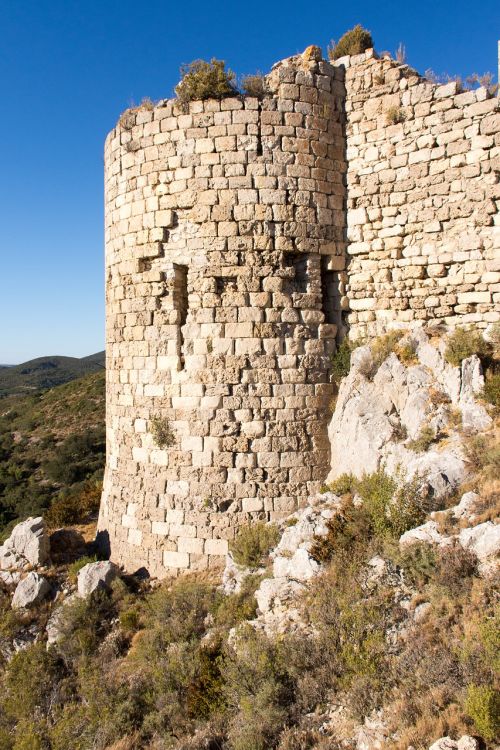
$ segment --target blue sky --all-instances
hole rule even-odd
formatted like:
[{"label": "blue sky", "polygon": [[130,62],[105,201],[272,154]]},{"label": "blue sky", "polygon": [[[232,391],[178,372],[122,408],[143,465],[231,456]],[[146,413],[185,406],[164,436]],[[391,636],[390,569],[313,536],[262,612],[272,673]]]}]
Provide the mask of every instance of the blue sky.
[{"label": "blue sky", "polygon": [[268,70],[275,61],[303,50],[309,44],[325,45],[358,22],[371,30],[377,50],[394,51],[401,41],[406,45],[408,62],[422,72],[428,68],[455,75],[497,70],[496,40],[500,35],[500,2],[487,0],[474,4],[460,0],[421,0],[416,3],[394,2],[347,2],[254,0],[249,2],[147,0],[142,4],[128,0],[0,0],[0,90],[2,98],[0,131],[0,363],[16,363],[38,356],[56,354],[84,356],[104,348],[102,151],[104,139],[122,110],[146,96],[156,99],[170,96],[178,78],[179,64],[198,58],[222,57],[237,74]]}]

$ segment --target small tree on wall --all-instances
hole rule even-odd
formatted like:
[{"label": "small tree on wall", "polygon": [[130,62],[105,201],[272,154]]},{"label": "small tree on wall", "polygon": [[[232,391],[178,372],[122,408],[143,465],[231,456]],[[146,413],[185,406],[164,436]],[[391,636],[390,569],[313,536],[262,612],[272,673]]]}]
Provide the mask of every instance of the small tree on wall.
[{"label": "small tree on wall", "polygon": [[220,99],[235,95],[237,91],[235,83],[235,72],[225,68],[225,61],[212,58],[210,62],[202,60],[196,60],[186,65],[182,65],[180,69],[181,77],[180,83],[176,86],[175,91],[178,99],[183,103],[195,100],[202,100],[211,98]]},{"label": "small tree on wall", "polygon": [[330,60],[335,60],[346,55],[353,55],[360,54],[366,50],[374,46],[372,37],[370,32],[362,27],[359,23],[353,29],[349,30],[342,36],[338,42],[332,41],[328,47],[328,55]]}]

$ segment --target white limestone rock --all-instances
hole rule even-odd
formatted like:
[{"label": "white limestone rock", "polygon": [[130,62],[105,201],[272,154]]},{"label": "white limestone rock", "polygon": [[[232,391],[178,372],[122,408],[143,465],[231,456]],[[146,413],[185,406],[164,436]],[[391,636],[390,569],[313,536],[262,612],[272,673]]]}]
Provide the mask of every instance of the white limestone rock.
[{"label": "white limestone rock", "polygon": [[463,494],[459,503],[448,510],[457,519],[466,519],[472,521],[474,518],[473,510],[480,497],[477,493],[471,491]]},{"label": "white limestone rock", "polygon": [[118,575],[118,567],[109,561],[98,561],[86,565],[79,571],[77,581],[77,591],[79,596],[84,598],[90,595],[98,589],[105,588],[109,588],[112,582]]},{"label": "white limestone rock", "polygon": [[30,572],[26,577],[19,582],[16,588],[11,605],[13,609],[29,608],[38,604],[46,598],[51,591],[51,587],[47,579],[35,572]]},{"label": "white limestone rock", "polygon": [[273,573],[276,578],[286,578],[290,580],[302,582],[309,580],[319,572],[320,566],[309,554],[307,550],[303,548],[299,548],[291,557],[277,556],[274,561],[273,566]]},{"label": "white limestone rock", "polygon": [[416,543],[420,543],[442,545],[449,542],[450,538],[443,535],[439,532],[437,523],[434,521],[427,521],[427,522],[406,532],[400,537],[399,541],[400,547],[410,546]]},{"label": "white limestone rock", "polygon": [[473,552],[481,562],[500,555],[500,525],[494,524],[491,520],[470,528],[462,529],[458,537],[460,543],[464,548],[469,549]]},{"label": "white limestone rock", "polygon": [[50,548],[49,538],[46,532],[43,517],[32,518],[30,517],[14,527],[9,537],[0,548],[0,568],[5,570],[22,567],[28,564],[36,566],[45,564],[49,560]]},{"label": "white limestone rock", "polygon": [[[420,477],[422,485],[436,501],[451,493],[460,485],[465,475],[465,464],[460,436],[450,425],[450,411],[448,406],[433,399],[433,392],[439,391],[462,413],[464,425],[470,433],[488,428],[492,421],[483,406],[475,400],[482,387],[483,379],[479,359],[474,356],[464,361],[461,368],[451,366],[444,358],[446,343],[442,340],[436,348],[422,329],[415,329],[402,340],[414,349],[418,360],[418,364],[406,366],[392,352],[373,375],[373,356],[366,345],[353,351],[350,374],[341,382],[335,411],[329,427],[332,461],[328,482],[345,473],[352,473],[358,477],[375,471],[382,467],[392,476]],[[451,433],[446,442],[434,444],[430,450],[420,453],[411,450],[397,435],[406,430],[409,439],[417,439],[423,427],[430,425],[436,433],[448,429]]]},{"label": "white limestone rock", "polygon": [[0,570],[0,581],[4,586],[8,587],[13,586],[18,584],[21,579],[22,575],[20,571],[12,570]]},{"label": "white limestone rock", "polygon": [[443,737],[437,740],[430,746],[429,750],[479,750],[480,746],[479,741],[473,737],[468,735],[464,735],[457,741],[453,740],[449,737]]},{"label": "white limestone rock", "polygon": [[239,565],[235,562],[231,552],[228,552],[222,578],[222,591],[227,595],[238,593],[241,591],[242,584],[247,577],[251,575],[260,575],[264,573],[266,569],[262,568],[255,569]]},{"label": "white limestone rock", "polygon": [[47,648],[56,644],[61,640],[64,632],[63,626],[68,608],[79,598],[76,592],[64,599],[60,606],[53,611],[48,621],[46,626],[47,644]]},{"label": "white limestone rock", "polygon": [[296,594],[302,591],[304,587],[299,582],[289,581],[286,577],[280,578],[272,578],[264,579],[255,594],[259,611],[263,614],[270,612],[274,607],[286,604]]}]

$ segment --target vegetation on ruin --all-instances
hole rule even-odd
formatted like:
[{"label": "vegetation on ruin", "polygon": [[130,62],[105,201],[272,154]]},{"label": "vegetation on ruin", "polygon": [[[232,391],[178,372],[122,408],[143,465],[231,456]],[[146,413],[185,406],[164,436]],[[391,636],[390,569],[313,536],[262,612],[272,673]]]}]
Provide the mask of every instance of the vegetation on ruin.
[{"label": "vegetation on ruin", "polygon": [[338,42],[332,41],[328,47],[328,56],[331,61],[347,55],[355,55],[363,53],[366,50],[374,47],[373,40],[370,32],[362,27],[360,24],[358,24],[343,34]]},{"label": "vegetation on ruin", "polygon": [[386,111],[386,121],[388,125],[394,125],[399,124],[404,122],[406,118],[406,114],[402,108],[397,106],[390,106]]},{"label": "vegetation on ruin", "polygon": [[264,98],[269,92],[265,75],[259,72],[244,76],[241,78],[241,89],[246,95],[260,99]]},{"label": "vegetation on ruin", "polygon": [[280,535],[277,527],[263,522],[256,522],[243,527],[238,532],[235,538],[230,544],[230,550],[235,561],[239,565],[246,566],[252,568],[257,568],[266,563],[269,552],[276,544]]},{"label": "vegetation on ruin", "polygon": [[448,362],[455,366],[460,366],[463,360],[473,355],[477,355],[480,358],[485,358],[490,354],[491,350],[489,343],[485,341],[480,331],[473,329],[468,329],[458,326],[453,333],[448,336],[445,357]]},{"label": "vegetation on ruin", "polygon": [[211,98],[220,99],[230,96],[234,96],[237,92],[235,81],[235,73],[228,68],[223,60],[212,58],[210,62],[202,60],[196,60],[180,67],[181,79],[175,90],[176,95],[180,102],[184,104],[194,100],[203,100]]},{"label": "vegetation on ruin", "polygon": [[175,444],[176,440],[175,434],[170,424],[169,420],[159,415],[154,415],[150,421],[150,429],[155,443],[160,449],[171,447]]}]

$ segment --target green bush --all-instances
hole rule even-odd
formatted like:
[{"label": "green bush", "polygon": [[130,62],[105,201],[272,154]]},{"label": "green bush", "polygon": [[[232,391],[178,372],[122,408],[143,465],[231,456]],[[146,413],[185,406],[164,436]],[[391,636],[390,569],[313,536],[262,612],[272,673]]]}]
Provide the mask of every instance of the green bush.
[{"label": "green bush", "polygon": [[341,37],[336,44],[333,40],[328,47],[328,55],[331,60],[335,60],[346,55],[357,55],[374,46],[372,37],[369,31],[365,29],[358,23],[356,26],[349,30]]},{"label": "green bush", "polygon": [[421,430],[417,438],[407,442],[406,447],[410,450],[419,453],[427,451],[432,444],[436,441],[436,433],[429,425],[425,425]]},{"label": "green bush", "polygon": [[147,623],[151,627],[160,626],[164,643],[189,640],[201,637],[205,629],[205,619],[213,607],[216,600],[214,588],[209,585],[187,577],[169,586],[163,585],[148,598],[148,606],[146,612]]},{"label": "green bush", "polygon": [[338,386],[342,378],[346,377],[349,373],[350,369],[350,360],[354,345],[345,337],[338,346],[336,351],[331,358],[331,374],[333,383]]},{"label": "green bush", "polygon": [[220,99],[230,96],[234,96],[237,92],[234,82],[236,76],[230,69],[226,69],[224,61],[212,58],[210,62],[202,60],[196,60],[187,65],[183,65],[180,70],[181,76],[181,82],[175,87],[175,92],[179,100],[184,103],[196,100],[202,100],[211,98]]},{"label": "green bush", "polygon": [[230,543],[229,548],[235,561],[238,565],[255,568],[265,564],[269,553],[274,546],[278,543],[280,535],[279,530],[276,526],[262,522],[257,522],[241,528],[238,532],[234,540]]},{"label": "green bush", "polygon": [[228,596],[223,596],[217,604],[214,615],[216,627],[231,628],[244,621],[255,619],[257,608],[257,603],[255,597],[255,593],[263,577],[259,575],[249,575],[243,581],[239,592]]},{"label": "green bush", "polygon": [[289,706],[293,700],[293,684],[288,673],[286,658],[286,648],[278,643],[270,641],[267,637],[248,626],[240,634],[235,648],[227,648],[223,665],[224,689],[228,706],[234,711],[229,730],[230,747],[236,750],[267,750],[272,747],[286,720]]},{"label": "green bush", "polygon": [[370,517],[375,537],[399,537],[406,531],[422,523],[426,514],[425,501],[420,490],[417,476],[409,482],[398,482],[383,471],[381,470],[365,476],[357,483],[357,490],[363,501],[366,509]]},{"label": "green bush", "polygon": [[455,366],[460,366],[463,360],[475,354],[480,358],[489,356],[490,350],[490,346],[484,339],[481,333],[475,329],[467,330],[461,327],[457,327],[448,337],[445,353],[445,359],[451,364]]},{"label": "green bush", "polygon": [[500,373],[494,373],[490,375],[487,374],[483,391],[482,396],[485,400],[497,408],[500,408]]},{"label": "green bush", "polygon": [[333,493],[341,496],[355,491],[357,481],[353,474],[344,473],[338,477],[329,484],[327,489]]},{"label": "green bush", "polygon": [[496,739],[500,728],[500,693],[491,686],[481,685],[469,685],[465,703],[465,711],[473,721],[478,732],[485,740],[490,741]]},{"label": "green bush", "polygon": [[169,420],[158,415],[154,415],[150,421],[150,428],[155,444],[161,449],[172,447],[176,441],[175,434],[172,429]]},{"label": "green bush", "polygon": [[55,498],[45,516],[46,521],[49,527],[54,528],[84,521],[90,516],[96,514],[99,509],[102,490],[102,481],[88,480],[72,487],[62,492]]},{"label": "green bush", "polygon": [[400,565],[404,572],[405,581],[411,586],[415,588],[421,588],[434,578],[436,570],[436,554],[431,545],[417,543],[400,550],[398,546],[395,555],[395,560],[396,564]]}]

